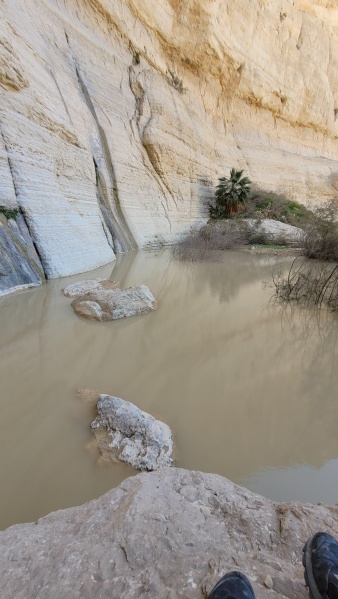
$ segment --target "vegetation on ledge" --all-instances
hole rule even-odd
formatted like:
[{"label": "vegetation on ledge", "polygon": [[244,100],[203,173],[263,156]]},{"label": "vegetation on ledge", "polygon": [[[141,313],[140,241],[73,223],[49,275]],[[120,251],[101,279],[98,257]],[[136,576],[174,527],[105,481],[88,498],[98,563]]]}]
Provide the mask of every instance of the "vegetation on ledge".
[{"label": "vegetation on ledge", "polygon": [[253,187],[249,178],[243,175],[244,171],[240,170],[231,169],[230,177],[223,177],[219,179],[219,184],[217,185],[214,200],[209,205],[209,211],[211,219],[238,218],[248,218],[271,219],[302,228],[312,222],[314,218],[314,212],[298,202],[288,199],[285,195]]},{"label": "vegetation on ledge", "polygon": [[20,212],[18,208],[9,208],[5,206],[0,205],[0,214],[3,214],[6,218],[8,220],[12,219],[16,220],[17,217],[19,213]]},{"label": "vegetation on ledge", "polygon": [[237,170],[233,168],[230,173],[230,177],[221,177],[215,193],[215,204],[210,204],[209,207],[211,218],[221,219],[231,217],[243,212],[244,212],[246,203],[250,197],[251,189],[251,182],[249,178],[243,176],[243,170]]},{"label": "vegetation on ledge", "polygon": [[[188,236],[172,249],[174,254],[180,260],[196,261],[216,258],[215,251],[234,249],[247,246],[276,250],[297,246],[304,257],[328,261],[338,261],[338,198],[325,202],[313,210],[281,194],[261,190],[252,187],[252,183],[242,170],[231,169],[230,177],[220,177],[213,200],[209,204],[210,222],[199,230],[192,230]],[[284,224],[272,225],[270,221],[277,221]],[[285,225],[292,225],[288,229]],[[307,271],[307,278],[311,275]]]}]

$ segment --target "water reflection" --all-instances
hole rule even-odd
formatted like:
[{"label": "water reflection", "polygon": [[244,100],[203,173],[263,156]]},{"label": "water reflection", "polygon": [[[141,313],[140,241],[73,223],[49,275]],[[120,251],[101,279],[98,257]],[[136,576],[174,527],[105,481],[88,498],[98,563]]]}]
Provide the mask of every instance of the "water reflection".
[{"label": "water reflection", "polygon": [[[90,277],[112,277],[125,287],[140,283],[148,285],[158,300],[159,308],[155,313],[114,323],[94,323],[77,318],[60,291],[68,282],[83,279],[83,275],[52,282],[40,288],[0,299],[0,475],[2,483],[0,526],[35,519],[51,510],[80,503],[103,493],[135,471],[123,465],[97,463],[97,452],[84,449],[91,438],[89,427],[93,409],[76,398],[76,389],[85,387],[121,396],[166,421],[175,433],[178,466],[219,473],[264,493],[264,471],[292,467],[296,464],[308,464],[316,468],[338,457],[336,393],[337,352],[330,327],[309,333],[307,347],[314,350],[304,354],[305,343],[302,339],[302,321],[296,313],[290,326],[280,312],[266,308],[271,292],[261,284],[268,276],[269,266],[266,257],[228,251],[224,262],[187,266],[172,260],[166,251],[158,254],[141,252],[120,259],[117,263],[90,273]],[[283,490],[283,498],[299,499],[298,490],[291,486]],[[263,473],[257,488],[250,478],[256,472]],[[332,484],[330,494],[321,501],[332,501]]]},{"label": "water reflection", "polygon": [[291,495],[303,502],[337,504],[337,487],[336,483],[338,476],[338,459],[332,459],[323,464],[321,468],[316,468],[306,465],[296,465],[288,468],[274,469],[264,469],[259,471],[250,477],[241,479],[241,484],[248,487],[252,490],[277,501],[288,501]]},{"label": "water reflection", "polygon": [[[236,298],[242,286],[246,286],[250,283],[256,281],[261,281],[263,272],[266,277],[269,272],[271,258],[267,258],[263,256],[258,257],[248,252],[226,252],[226,258],[224,261],[224,252],[217,252],[217,259],[199,263],[193,262],[184,262],[180,263],[180,268],[186,271],[191,283],[194,287],[195,293],[204,292],[207,283],[211,291],[212,295],[217,297],[222,302],[228,302]],[[223,264],[220,268],[220,260]]]},{"label": "water reflection", "polygon": [[337,484],[338,462],[336,458],[338,454],[338,444],[336,439],[337,417],[336,410],[338,374],[338,354],[337,350],[338,330],[338,319],[336,314],[324,308],[308,309],[298,309],[293,306],[283,306],[273,304],[273,313],[280,316],[281,324],[280,358],[284,361],[287,354],[292,346],[292,355],[299,356],[299,384],[295,383],[298,392],[297,397],[303,410],[303,420],[299,426],[299,453],[295,451],[292,464],[282,463],[280,468],[262,467],[249,476],[240,476],[238,482],[272,499],[280,501],[296,498],[301,501],[320,502],[334,504],[338,502],[338,488]]}]

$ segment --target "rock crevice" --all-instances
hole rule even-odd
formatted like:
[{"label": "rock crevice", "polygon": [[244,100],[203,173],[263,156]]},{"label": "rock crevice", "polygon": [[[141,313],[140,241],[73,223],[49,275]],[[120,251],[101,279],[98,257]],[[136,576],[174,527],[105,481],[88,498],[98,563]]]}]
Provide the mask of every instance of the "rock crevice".
[{"label": "rock crevice", "polygon": [[[109,187],[106,185],[103,174],[100,171],[97,160],[99,160],[94,158],[95,171],[97,183],[99,204],[101,207],[103,219],[111,234],[114,242],[114,248],[117,253],[125,252],[136,247],[135,242],[127,224],[120,205],[116,176],[106,134],[100,123],[93,103],[86,85],[78,67],[76,67],[76,74],[87,106],[91,113],[96,125],[100,142],[100,151],[105,169],[109,175],[110,181]],[[109,189],[112,191],[112,198],[109,197]]]}]

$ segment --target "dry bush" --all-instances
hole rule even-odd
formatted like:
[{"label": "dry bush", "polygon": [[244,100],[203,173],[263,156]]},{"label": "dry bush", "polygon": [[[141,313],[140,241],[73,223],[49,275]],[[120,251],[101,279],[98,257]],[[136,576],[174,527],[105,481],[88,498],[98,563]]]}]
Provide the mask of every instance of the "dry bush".
[{"label": "dry bush", "polygon": [[188,236],[172,248],[173,256],[182,261],[194,261],[217,260],[218,256],[216,251],[227,250],[231,250],[242,246],[247,245],[248,241],[246,228],[242,227],[231,228],[211,227],[208,225],[199,230],[192,230]]},{"label": "dry bush", "polygon": [[314,258],[327,261],[338,261],[338,223],[337,219],[338,211],[338,199],[331,199],[315,209],[314,212],[315,218],[305,227],[304,232],[303,241],[304,255],[309,258]]},{"label": "dry bush", "polygon": [[329,265],[322,262],[310,262],[301,258],[295,258],[286,274],[274,267],[271,273],[273,286],[275,287],[275,298],[282,302],[296,302],[300,305],[306,307],[316,306],[320,307],[324,305],[334,310],[338,308],[338,265]]},{"label": "dry bush", "polygon": [[250,245],[281,246],[285,247],[286,246],[295,245],[295,243],[291,240],[281,233],[278,236],[275,234],[267,232],[263,227],[261,221],[258,219],[253,220],[255,221],[249,223],[244,221],[243,224],[246,228],[246,234],[247,244]]},{"label": "dry bush", "polygon": [[219,252],[223,250],[232,250],[251,245],[273,245],[274,247],[290,245],[290,241],[281,235],[278,239],[273,235],[269,235],[263,228],[259,219],[252,220],[250,223],[245,220],[227,220],[229,219],[210,223],[199,230],[191,230],[190,234],[179,243],[171,248],[174,257],[182,261],[195,261],[216,260],[220,258]]}]

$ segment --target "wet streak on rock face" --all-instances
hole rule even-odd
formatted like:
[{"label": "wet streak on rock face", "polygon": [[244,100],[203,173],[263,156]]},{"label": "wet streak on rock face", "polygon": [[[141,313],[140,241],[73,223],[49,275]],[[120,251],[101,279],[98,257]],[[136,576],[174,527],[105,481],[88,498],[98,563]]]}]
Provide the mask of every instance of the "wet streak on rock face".
[{"label": "wet streak on rock face", "polygon": [[0,143],[4,167],[1,172],[0,199],[0,295],[16,290],[41,284],[45,277],[42,265],[24,215],[20,210],[17,200],[17,193],[15,179],[11,162],[9,158],[7,145],[1,127],[0,130]]},{"label": "wet streak on rock face", "polygon": [[23,217],[22,215],[18,215],[17,221],[11,219],[7,221],[3,216],[0,220],[0,295],[18,289],[40,285],[44,277],[42,267],[38,256],[35,250]]},{"label": "wet streak on rock face", "polygon": [[117,253],[122,253],[137,247],[137,245],[129,229],[120,205],[113,163],[106,135],[104,130],[101,126],[87,87],[80,73],[78,68],[76,68],[76,74],[86,103],[95,121],[99,136],[104,161],[107,169],[110,175],[113,193],[111,198],[108,193],[107,187],[104,181],[103,176],[100,172],[97,162],[94,157],[97,186],[97,193],[100,207],[104,221],[113,239],[114,249]]}]

